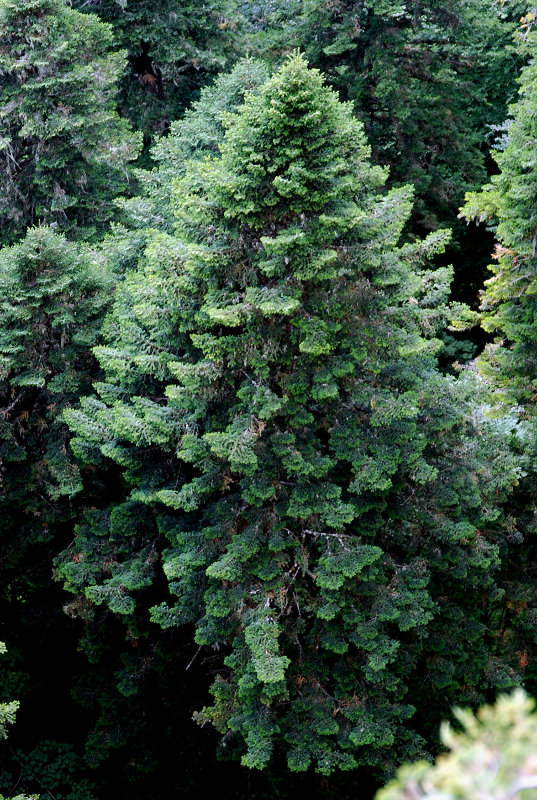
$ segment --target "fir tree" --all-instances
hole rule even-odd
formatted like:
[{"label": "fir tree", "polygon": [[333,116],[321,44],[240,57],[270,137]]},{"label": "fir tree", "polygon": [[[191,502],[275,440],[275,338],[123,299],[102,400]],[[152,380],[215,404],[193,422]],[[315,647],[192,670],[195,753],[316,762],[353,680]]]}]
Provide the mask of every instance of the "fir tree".
[{"label": "fir tree", "polygon": [[[88,391],[99,370],[90,348],[98,341],[98,331],[114,290],[114,280],[89,249],[67,241],[65,236],[45,227],[30,229],[20,243],[0,250],[0,535],[2,558],[0,581],[0,604],[3,635],[10,646],[11,668],[1,674],[0,693],[10,698],[13,680],[25,708],[40,708],[32,723],[30,743],[19,731],[13,752],[3,754],[0,793],[15,785],[29,794],[66,791],[74,797],[93,798],[81,760],[72,747],[79,732],[75,721],[59,732],[59,720],[68,720],[75,640],[72,621],[62,611],[63,596],[52,580],[53,557],[72,539],[72,525],[79,506],[93,501],[103,490],[97,479],[88,479],[83,495],[81,474],[68,447],[68,429],[61,419],[62,411]],[[54,734],[67,741],[50,742]],[[53,709],[54,719],[46,712]]]},{"label": "fir tree", "polygon": [[311,62],[323,71],[344,98],[354,101],[356,115],[362,120],[376,161],[389,166],[391,183],[411,182],[417,190],[412,223],[427,231],[446,224],[456,225],[456,213],[465,192],[480,185],[486,180],[485,161],[491,125],[503,122],[507,104],[516,93],[516,75],[520,61],[511,38],[523,6],[519,3],[484,3],[479,0],[455,0],[448,4],[434,0],[403,4],[390,0],[307,0],[268,3],[244,2],[243,7],[253,25],[252,52],[264,51],[271,58],[287,47],[302,46]]},{"label": "fir tree", "polygon": [[[511,446],[522,471],[523,478],[506,508],[508,516],[508,537],[519,542],[516,553],[507,562],[503,579],[505,598],[502,627],[516,649],[525,670],[528,689],[534,692],[537,672],[532,653],[537,615],[537,593],[534,580],[535,560],[533,538],[537,529],[537,498],[535,488],[535,469],[537,450],[537,435],[535,405],[537,398],[537,304],[536,300],[537,234],[537,153],[535,145],[537,133],[537,66],[533,60],[521,73],[519,100],[509,108],[511,116],[498,149],[492,153],[500,171],[480,193],[468,193],[461,216],[490,224],[497,240],[493,253],[492,276],[487,282],[481,297],[481,325],[494,338],[476,362],[490,389],[489,403],[498,417],[504,420],[506,442]],[[532,27],[529,19],[525,47],[534,54],[537,41],[537,33]]]},{"label": "fir tree", "polygon": [[230,119],[219,157],[194,162],[174,188],[177,228],[150,236],[139,270],[127,274],[105,328],[106,344],[95,351],[107,375],[95,395],[67,413],[77,455],[91,463],[111,459],[121,467],[130,492],[123,503],[88,515],[71,548],[58,562],[58,570],[81,603],[103,604],[133,625],[159,587],[159,554],[174,602],[155,603],[151,619],[164,629],[194,622],[199,646],[224,651],[219,677],[213,685],[214,705],[198,713],[199,722],[211,721],[222,734],[222,751],[239,751],[246,766],[264,768],[279,744],[292,771],[306,770],[311,763],[323,774],[364,764],[392,770],[399,759],[418,753],[425,743],[410,719],[419,706],[424,730],[434,705],[516,682],[516,658],[486,634],[487,615],[499,596],[494,578],[499,549],[486,532],[498,515],[493,498],[498,488],[515,479],[508,455],[484,463],[484,450],[491,445],[487,422],[471,405],[477,384],[443,377],[435,370],[436,332],[445,324],[449,269],[426,270],[421,262],[444,247],[448,237],[443,231],[413,245],[397,246],[413,202],[409,187],[382,194],[386,171],[371,165],[361,124],[296,54]]},{"label": "fir tree", "polygon": [[[497,344],[490,349],[481,361],[482,368],[501,384],[510,400],[524,403],[530,410],[536,401],[537,311],[535,269],[537,265],[537,150],[534,143],[537,132],[537,65],[533,62],[522,71],[519,100],[509,108],[511,114],[502,148],[492,152],[500,171],[480,193],[468,193],[461,216],[482,222],[486,220],[491,224],[497,238],[497,245],[493,254],[494,262],[490,268],[494,275],[488,281],[482,297],[482,322],[484,329],[498,337]],[[537,41],[534,31],[531,35],[534,49]]]},{"label": "fir tree", "polygon": [[125,66],[125,54],[112,52],[112,29],[94,17],[82,14],[66,6],[63,0],[0,0],[0,219],[3,243],[10,243],[24,235],[26,228],[41,222],[69,230],[82,225],[86,235],[106,224],[112,216],[111,200],[127,188],[128,163],[139,155],[140,139],[117,114],[115,100],[116,84]]},{"label": "fir tree", "polygon": [[80,1],[76,4],[84,11],[90,10],[112,25],[116,42],[128,52],[130,68],[122,81],[119,101],[122,112],[149,137],[166,131],[170,121],[178,117],[209,77],[225,68],[241,46],[241,17],[238,12],[236,0],[209,0],[204,2],[167,0],[101,0],[89,3]]},{"label": "fir tree", "polygon": [[[44,609],[49,607],[52,558],[65,544],[75,509],[70,500],[81,488],[80,473],[68,449],[68,430],[60,418],[62,410],[87,391],[98,371],[90,349],[96,342],[102,316],[109,302],[114,281],[88,253],[46,227],[29,230],[23,242],[0,250],[0,530],[3,557],[0,590],[0,604],[7,642],[23,624],[38,625]],[[26,611],[21,610],[21,597]]]},{"label": "fir tree", "polygon": [[184,176],[187,164],[194,160],[202,160],[210,154],[217,155],[219,145],[224,137],[224,120],[242,104],[246,93],[259,91],[260,86],[268,79],[269,71],[267,65],[258,60],[246,58],[239,61],[231,72],[219,75],[212,85],[203,89],[199,100],[193,103],[181,119],[171,123],[168,135],[158,138],[150,151],[153,169],[136,169],[136,175],[141,192],[138,196],[118,199],[116,203],[120,210],[121,222],[114,223],[110,232],[100,245],[100,254],[113,272],[120,275],[134,267],[143,256],[147,242],[157,230],[173,233],[175,222],[172,198],[172,186],[175,181]]}]

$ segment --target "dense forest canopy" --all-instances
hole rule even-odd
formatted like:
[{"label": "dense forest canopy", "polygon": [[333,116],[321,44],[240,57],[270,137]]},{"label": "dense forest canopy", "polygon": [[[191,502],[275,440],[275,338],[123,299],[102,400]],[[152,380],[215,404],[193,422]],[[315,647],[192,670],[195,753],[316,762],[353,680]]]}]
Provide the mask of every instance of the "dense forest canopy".
[{"label": "dense forest canopy", "polygon": [[[530,696],[537,693],[536,481],[537,205],[537,8],[517,0],[213,0],[201,3],[172,0],[0,0],[0,738],[0,797],[93,800],[119,795],[155,800],[217,792],[225,797],[355,796],[407,798],[441,791],[471,797],[474,783],[458,778],[460,757],[475,765],[509,736],[519,743],[488,789],[493,794],[524,771],[535,724]],[[516,693],[474,716],[457,714],[465,732],[439,735],[440,724],[457,704],[475,709],[514,689]],[[422,760],[390,784],[402,763]],[[429,768],[446,744],[454,751]]]}]

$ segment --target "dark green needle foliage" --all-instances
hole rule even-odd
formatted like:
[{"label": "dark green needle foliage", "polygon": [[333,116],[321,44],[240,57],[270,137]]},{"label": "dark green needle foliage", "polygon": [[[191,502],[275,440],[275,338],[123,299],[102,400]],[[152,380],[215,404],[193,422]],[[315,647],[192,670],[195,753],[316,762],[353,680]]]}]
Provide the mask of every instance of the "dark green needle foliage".
[{"label": "dark green needle foliage", "polygon": [[[86,251],[48,228],[34,228],[19,244],[0,250],[0,497],[3,564],[1,604],[29,591],[26,580],[35,588],[39,583],[37,576],[43,568],[50,576],[50,563],[39,561],[37,542],[46,542],[58,535],[58,527],[67,523],[73,514],[66,499],[80,490],[80,476],[68,448],[68,429],[59,419],[62,410],[88,390],[97,372],[91,349],[97,340],[99,326],[113,288],[112,280]],[[35,554],[28,560],[29,547]]]},{"label": "dark green needle foliage", "polygon": [[[43,741],[28,754],[20,750],[12,751],[12,771],[0,774],[0,789],[6,792],[6,796],[0,794],[0,800],[46,800],[52,796],[59,800],[97,800],[94,787],[87,778],[80,779],[81,760],[75,753],[70,745],[53,741]],[[12,799],[12,788],[16,784],[18,791],[23,793]]]},{"label": "dark green needle foliage", "polygon": [[511,38],[519,4],[504,4],[475,0],[426,0],[404,3],[387,0],[314,0],[261,3],[243,2],[244,12],[253,23],[252,51],[262,50],[273,58],[289,47],[301,46],[312,63],[324,71],[332,85],[355,104],[355,112],[364,124],[376,161],[389,165],[391,182],[412,182],[417,192],[412,223],[428,230],[454,221],[465,191],[479,186],[486,179],[485,160],[490,126],[504,121],[507,103],[514,97],[517,62]]},{"label": "dark green needle foliage", "polygon": [[[106,374],[95,395],[67,413],[77,455],[91,463],[111,460],[121,467],[130,492],[123,503],[88,515],[72,546],[58,561],[58,571],[80,602],[104,605],[133,625],[152,597],[152,621],[165,629],[190,622],[203,653],[220,652],[219,673],[211,689],[215,701],[196,715],[200,724],[209,721],[222,733],[221,752],[238,755],[247,767],[265,768],[275,753],[284,753],[290,770],[316,769],[323,774],[364,764],[390,772],[400,760],[423,751],[424,738],[455,696],[476,700],[490,688],[510,685],[518,678],[500,640],[486,633],[487,614],[500,595],[494,581],[499,549],[486,533],[498,515],[493,498],[502,485],[515,478],[507,456],[484,461],[483,451],[496,445],[486,423],[472,405],[477,386],[470,376],[459,383],[435,371],[436,333],[445,323],[449,269],[427,270],[422,263],[445,246],[448,236],[441,231],[414,245],[397,245],[413,203],[410,187],[382,193],[386,171],[372,165],[361,125],[301,57],[295,54],[229,121],[219,155],[192,162],[175,186],[176,232],[154,231],[138,270],[127,274],[105,326],[106,344],[95,351]],[[162,587],[160,558],[169,588]]]},{"label": "dark green needle foliage", "polygon": [[93,15],[87,16],[70,8],[61,0],[0,0],[0,208],[1,242],[10,243],[24,235],[26,228],[41,222],[67,230],[81,225],[86,236],[103,227],[112,217],[111,200],[127,188],[128,162],[138,157],[140,137],[132,133],[127,122],[117,115],[115,95],[117,82],[125,66],[125,54],[112,51],[112,29]]},{"label": "dark green needle foliage", "polygon": [[116,43],[128,51],[129,69],[121,83],[120,105],[122,113],[149,136],[165,131],[170,121],[178,117],[208,79],[227,67],[241,49],[240,18],[235,0],[186,0],[101,0],[87,3],[77,0],[74,4],[82,10],[94,12],[113,26]]},{"label": "dark green needle foliage", "polygon": [[[0,702],[0,738],[4,740],[7,736],[7,726],[13,724],[19,705],[19,701]],[[12,800],[31,800],[27,796],[20,794]],[[0,641],[0,654],[3,654],[7,651],[4,643]],[[4,795],[0,794],[0,800],[5,800]]]},{"label": "dark green needle foliage", "polygon": [[[13,785],[30,795],[65,797],[81,800],[93,798],[82,764],[71,745],[78,732],[63,714],[68,702],[73,663],[65,663],[68,641],[75,642],[69,619],[62,612],[62,598],[52,581],[52,559],[70,540],[77,507],[88,499],[79,493],[77,502],[71,498],[81,489],[81,476],[68,447],[68,427],[60,420],[61,412],[88,391],[99,370],[90,348],[96,344],[101,320],[110,302],[115,282],[87,250],[49,228],[31,228],[20,243],[0,250],[0,538],[1,546],[0,601],[3,634],[14,646],[15,663],[0,683],[1,695],[10,697],[10,680],[20,684],[21,712],[12,739],[12,751],[3,753],[0,792],[10,796]],[[55,703],[54,719],[49,719],[49,695],[66,691]],[[23,737],[31,718],[31,739]],[[46,741],[56,735],[68,743]],[[62,717],[67,730],[57,723]]]},{"label": "dark green needle foliage", "polygon": [[[528,687],[534,692],[537,673],[534,659],[528,656],[524,640],[535,640],[537,593],[535,589],[535,537],[537,500],[535,488],[537,441],[535,405],[537,400],[537,155],[537,66],[533,60],[521,73],[519,99],[510,108],[511,117],[500,149],[493,153],[500,171],[481,192],[468,194],[461,216],[490,224],[497,240],[490,269],[494,275],[488,280],[481,297],[482,327],[496,338],[485,350],[477,362],[490,385],[493,403],[497,414],[505,418],[514,417],[519,434],[511,443],[525,475],[507,508],[510,519],[510,535],[515,534],[522,542],[517,559],[506,562],[507,607],[504,624],[513,642],[517,641],[519,656],[527,668]],[[531,29],[526,35],[525,47],[534,55],[537,42],[537,32]]]},{"label": "dark green needle foliage", "polygon": [[[497,333],[498,341],[482,360],[482,364],[503,387],[510,399],[523,403],[532,410],[536,401],[537,353],[537,284],[535,275],[537,261],[537,65],[533,62],[522,71],[519,100],[510,107],[511,116],[503,148],[493,153],[500,171],[481,192],[468,194],[466,204],[461,212],[468,220],[487,221],[493,226],[497,239],[491,278],[482,297],[483,325],[487,331]],[[533,31],[526,46],[532,45],[533,53],[537,45],[537,34]]]}]

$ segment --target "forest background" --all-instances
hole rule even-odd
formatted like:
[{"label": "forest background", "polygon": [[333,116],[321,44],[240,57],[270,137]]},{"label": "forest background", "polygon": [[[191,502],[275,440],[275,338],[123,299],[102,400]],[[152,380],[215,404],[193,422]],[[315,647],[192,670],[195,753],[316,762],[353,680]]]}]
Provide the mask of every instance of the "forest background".
[{"label": "forest background", "polygon": [[402,763],[438,753],[440,724],[455,703],[475,707],[520,685],[536,695],[535,479],[537,160],[536,9],[516,0],[209,0],[203,3],[172,0],[0,0],[0,639],[6,644],[0,675],[1,718],[11,722],[0,756],[0,794],[90,800],[121,795],[152,798],[217,792],[225,797],[287,797],[301,789],[317,797],[372,795]]}]

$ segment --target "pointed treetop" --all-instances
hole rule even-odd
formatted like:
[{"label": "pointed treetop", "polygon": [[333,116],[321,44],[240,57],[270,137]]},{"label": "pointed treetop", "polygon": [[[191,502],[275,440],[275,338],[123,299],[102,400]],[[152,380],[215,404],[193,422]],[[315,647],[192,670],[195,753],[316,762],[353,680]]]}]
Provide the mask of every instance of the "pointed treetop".
[{"label": "pointed treetop", "polygon": [[324,79],[318,70],[308,68],[307,62],[299,52],[295,52],[265,85],[259,95],[250,95],[238,115],[230,117],[228,134],[221,148],[222,157],[214,174],[213,186],[218,202],[226,208],[226,216],[256,228],[263,227],[268,209],[275,221],[287,220],[289,214],[325,211],[330,204],[343,196],[354,183],[349,168],[357,156],[361,161],[370,155],[360,122],[353,119],[351,104],[341,103],[336,93],[324,84]]}]

